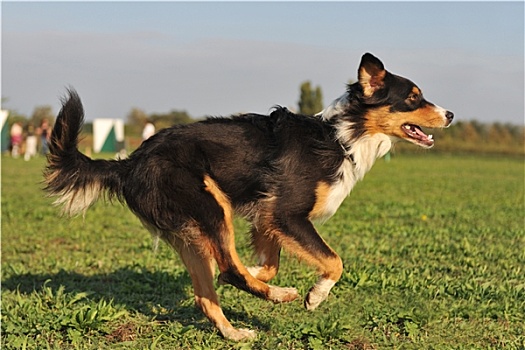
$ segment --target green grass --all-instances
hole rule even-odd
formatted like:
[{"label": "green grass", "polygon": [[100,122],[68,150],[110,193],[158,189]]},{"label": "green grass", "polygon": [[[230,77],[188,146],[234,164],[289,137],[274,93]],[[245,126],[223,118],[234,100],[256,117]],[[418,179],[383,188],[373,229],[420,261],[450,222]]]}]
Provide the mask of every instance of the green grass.
[{"label": "green grass", "polygon": [[[345,267],[343,276],[326,301],[314,312],[304,310],[301,300],[276,306],[228,286],[217,286],[225,314],[235,326],[256,329],[257,340],[239,344],[224,340],[194,306],[190,280],[178,257],[162,243],[155,253],[150,236],[131,213],[119,204],[97,203],[84,217],[62,219],[41,190],[42,158],[26,162],[20,159],[2,158],[2,349],[272,349],[525,349],[525,290],[524,163],[522,159],[504,158],[439,156],[430,153],[396,156],[388,163],[380,160],[344,203],[336,215],[318,228],[326,240],[342,257]],[[296,286],[304,297],[317,278],[314,270],[284,253],[280,273],[272,283],[283,286]],[[247,224],[239,219],[236,224],[239,253],[247,264],[254,263],[247,242]]]}]

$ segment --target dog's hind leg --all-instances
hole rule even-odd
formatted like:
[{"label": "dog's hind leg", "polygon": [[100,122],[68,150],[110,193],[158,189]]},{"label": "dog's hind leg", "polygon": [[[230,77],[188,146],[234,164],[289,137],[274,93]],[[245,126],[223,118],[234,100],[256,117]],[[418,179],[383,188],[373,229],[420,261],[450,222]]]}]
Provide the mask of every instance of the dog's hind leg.
[{"label": "dog's hind leg", "polygon": [[209,319],[225,338],[237,341],[245,339],[250,339],[255,338],[255,332],[247,329],[237,329],[232,326],[225,316],[219,304],[218,297],[214,288],[214,276],[215,264],[211,252],[207,246],[205,240],[200,241],[198,246],[194,244],[188,244],[188,242],[184,242],[175,236],[171,236],[165,240],[174,247],[181,257],[190,275],[194,290],[195,302],[205,315]]},{"label": "dog's hind leg", "polygon": [[[215,203],[219,206],[214,208],[210,206],[210,215],[215,217],[213,228],[209,227],[208,230],[212,229],[216,232],[211,235],[208,231],[208,236],[213,247],[213,254],[221,273],[219,277],[219,282],[231,284],[240,289],[248,292],[258,297],[276,302],[287,302],[295,300],[298,296],[296,288],[283,288],[275,286],[271,286],[253,277],[239,259],[235,247],[233,221],[233,210],[227,197],[220,189],[213,179],[208,176],[204,178],[205,190],[214,197]],[[218,218],[217,212],[220,212],[221,219]]]}]

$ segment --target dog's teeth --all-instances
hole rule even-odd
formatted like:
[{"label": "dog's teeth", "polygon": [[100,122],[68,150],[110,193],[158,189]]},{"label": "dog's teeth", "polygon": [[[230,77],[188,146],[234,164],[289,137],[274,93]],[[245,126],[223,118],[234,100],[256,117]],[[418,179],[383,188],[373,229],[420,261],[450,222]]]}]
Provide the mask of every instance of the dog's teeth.
[{"label": "dog's teeth", "polygon": [[408,130],[412,129],[411,128],[411,127],[412,126],[408,125],[403,126]]},{"label": "dog's teeth", "polygon": [[428,137],[428,139],[432,140],[433,139],[433,135],[431,134],[429,134]]}]

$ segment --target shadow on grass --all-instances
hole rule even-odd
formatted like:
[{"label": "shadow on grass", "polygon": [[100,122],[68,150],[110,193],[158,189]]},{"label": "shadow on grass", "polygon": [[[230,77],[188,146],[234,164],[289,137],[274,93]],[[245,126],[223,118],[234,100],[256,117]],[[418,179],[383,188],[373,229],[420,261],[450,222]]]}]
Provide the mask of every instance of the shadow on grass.
[{"label": "shadow on grass", "polygon": [[[56,292],[63,285],[67,294],[88,293],[88,298],[96,302],[113,300],[114,304],[122,305],[126,310],[138,312],[162,323],[176,321],[185,326],[193,325],[198,329],[207,329],[212,327],[211,323],[198,321],[205,319],[201,311],[194,306],[191,284],[191,280],[186,272],[175,274],[159,271],[151,272],[144,268],[126,267],[109,273],[90,275],[84,275],[74,272],[62,270],[55,274],[25,274],[15,275],[2,282],[2,290],[18,291],[23,294],[42,291],[44,285]],[[225,316],[233,321],[244,321],[260,329],[269,330],[269,325],[262,323],[258,318],[231,310],[224,309]]]}]

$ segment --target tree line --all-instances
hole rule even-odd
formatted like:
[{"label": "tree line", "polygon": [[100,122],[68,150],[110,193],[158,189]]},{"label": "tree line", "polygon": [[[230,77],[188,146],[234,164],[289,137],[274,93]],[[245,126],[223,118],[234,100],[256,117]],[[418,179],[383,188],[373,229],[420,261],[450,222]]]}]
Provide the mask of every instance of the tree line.
[{"label": "tree line", "polygon": [[[469,121],[455,121],[449,128],[427,131],[433,134],[436,140],[434,151],[438,151],[453,153],[459,152],[464,153],[483,153],[502,154],[525,155],[525,126],[499,122],[489,123],[484,123],[474,120]],[[153,122],[157,131],[172,125],[190,123],[198,120],[184,110],[174,109],[166,113],[155,113],[149,114],[138,108],[132,108],[126,117],[126,136],[132,138],[140,138],[142,129],[147,122]],[[322,91],[320,86],[313,86],[310,81],[305,81],[300,86],[299,100],[297,102],[297,113],[310,115],[318,113],[324,108]],[[18,121],[23,125],[39,125],[44,118],[53,123],[55,116],[50,106],[36,107],[32,115],[27,117],[10,110],[8,121],[9,126]],[[395,152],[405,153],[410,152],[417,152],[417,148],[400,142],[395,148]],[[83,130],[84,135],[92,135],[92,123],[86,123]],[[140,141],[131,143],[139,145]]]}]

